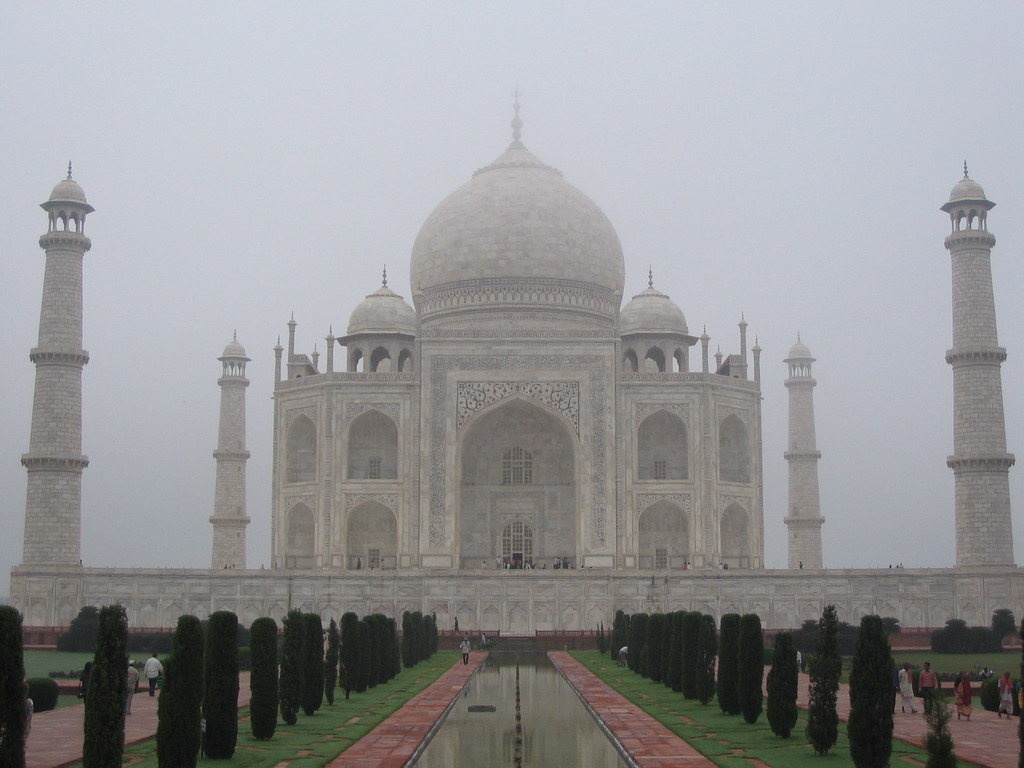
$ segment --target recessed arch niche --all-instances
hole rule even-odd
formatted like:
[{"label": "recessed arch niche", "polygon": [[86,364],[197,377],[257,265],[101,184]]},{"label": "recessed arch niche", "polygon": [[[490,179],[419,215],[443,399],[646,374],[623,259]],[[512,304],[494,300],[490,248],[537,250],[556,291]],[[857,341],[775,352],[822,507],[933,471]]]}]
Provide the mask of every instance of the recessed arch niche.
[{"label": "recessed arch niche", "polygon": [[394,420],[377,410],[370,410],[356,417],[349,426],[347,451],[348,461],[347,473],[349,479],[396,479],[398,475],[398,429]]},{"label": "recessed arch niche", "polygon": [[641,513],[638,523],[638,552],[639,564],[642,569],[682,569],[690,559],[690,525],[687,513],[677,505],[666,500],[662,500],[650,505]]},{"label": "recessed arch niche", "polygon": [[397,567],[398,538],[395,514],[391,509],[376,501],[367,501],[354,508],[348,515],[346,530],[346,551],[347,567],[351,569],[388,569]]}]

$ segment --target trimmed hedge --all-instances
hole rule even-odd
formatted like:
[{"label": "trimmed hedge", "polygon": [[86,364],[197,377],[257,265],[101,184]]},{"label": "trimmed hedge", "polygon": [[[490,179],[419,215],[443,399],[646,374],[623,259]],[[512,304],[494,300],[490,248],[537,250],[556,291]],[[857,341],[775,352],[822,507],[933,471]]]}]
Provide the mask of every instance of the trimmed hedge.
[{"label": "trimmed hedge", "polygon": [[29,698],[33,699],[34,711],[36,713],[55,709],[58,701],[59,689],[57,682],[50,678],[30,678],[26,681],[29,686]]},{"label": "trimmed hedge", "polygon": [[250,726],[253,737],[258,740],[266,740],[273,737],[277,726],[278,693],[277,624],[271,617],[262,617],[254,621],[250,629],[251,655],[252,665],[250,679]]},{"label": "trimmed hedge", "polygon": [[24,668],[22,622],[21,614],[11,606],[0,606],[0,765],[16,768],[24,768],[25,736],[24,688],[23,683],[25,673]]},{"label": "trimmed hedge", "polygon": [[181,615],[178,620],[171,653],[164,663],[164,683],[157,703],[158,721],[156,738],[158,765],[162,768],[195,768],[200,747],[200,726],[203,689],[204,638],[201,623],[195,616]]},{"label": "trimmed hedge", "polygon": [[121,765],[123,756],[125,712],[127,684],[127,620],[125,610],[120,604],[107,606],[99,610],[95,654],[84,713],[83,768],[108,768]]},{"label": "trimmed hedge", "polygon": [[238,663],[237,616],[229,611],[215,611],[209,618],[205,652],[203,716],[206,721],[206,729],[203,735],[204,754],[211,759],[227,759],[233,756],[237,742],[239,675]]}]

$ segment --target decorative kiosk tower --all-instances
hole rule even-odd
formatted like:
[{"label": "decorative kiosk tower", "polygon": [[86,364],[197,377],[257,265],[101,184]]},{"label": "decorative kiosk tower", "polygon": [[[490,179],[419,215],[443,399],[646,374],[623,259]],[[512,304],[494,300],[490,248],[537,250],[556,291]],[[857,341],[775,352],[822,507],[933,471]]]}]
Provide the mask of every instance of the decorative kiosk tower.
[{"label": "decorative kiosk tower", "polygon": [[996,238],[987,231],[987,213],[995,204],[987,199],[981,186],[968,177],[965,162],[964,177],[953,187],[949,201],[940,208],[950,215],[952,231],[944,243],[952,258],[952,313],[953,345],[944,358],[953,368],[954,452],[947,460],[955,479],[956,566],[1008,566],[1014,563],[1008,473],[1016,458],[1006,451],[1005,427],[1000,367],[1008,354],[998,343],[991,271],[991,251]]},{"label": "decorative kiosk tower", "polygon": [[789,365],[789,376],[785,382],[789,395],[789,447],[784,455],[789,467],[788,496],[790,514],[784,519],[789,530],[788,565],[790,569],[806,568],[819,569],[823,568],[821,537],[821,527],[825,519],[821,516],[817,464],[822,454],[817,450],[813,404],[813,392],[816,382],[812,376],[812,364],[815,360],[808,347],[801,342],[798,335],[798,341],[793,346],[784,362]]},{"label": "decorative kiosk tower", "polygon": [[83,347],[83,307],[82,268],[84,255],[91,247],[91,240],[84,235],[85,217],[94,210],[81,187],[72,179],[70,162],[67,177],[55,186],[48,201],[40,205],[48,213],[48,231],[38,241],[46,257],[37,346],[29,353],[36,370],[29,452],[20,459],[28,472],[23,558],[23,564],[81,565],[81,475],[89,460],[82,452],[82,370],[89,358]]},{"label": "decorative kiosk tower", "polygon": [[213,455],[217,463],[214,513],[210,520],[213,527],[212,568],[246,568],[246,547],[245,530],[251,519],[246,515],[246,462],[251,455],[246,448],[245,407],[245,391],[249,384],[245,374],[246,363],[250,360],[243,346],[234,338],[225,348],[220,360],[223,366],[222,377],[217,381],[221,388],[221,399],[218,446]]}]

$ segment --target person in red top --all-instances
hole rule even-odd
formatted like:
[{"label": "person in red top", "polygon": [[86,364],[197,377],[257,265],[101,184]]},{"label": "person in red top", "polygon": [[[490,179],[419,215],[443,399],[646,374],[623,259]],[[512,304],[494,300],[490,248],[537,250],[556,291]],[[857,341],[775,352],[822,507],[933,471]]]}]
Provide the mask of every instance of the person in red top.
[{"label": "person in red top", "polygon": [[932,696],[936,694],[939,687],[939,682],[936,673],[930,668],[930,662],[924,662],[923,669],[919,675],[918,687],[924,703],[924,711],[926,714],[931,711],[933,703]]},{"label": "person in red top", "polygon": [[997,713],[1000,718],[1005,711],[1009,720],[1012,715],[1013,711],[1013,694],[1014,686],[1008,670],[999,681],[998,689],[1000,697],[1000,701]]},{"label": "person in red top", "polygon": [[973,710],[972,703],[972,690],[969,679],[966,672],[961,672],[955,686],[955,692],[956,696],[955,701],[958,718],[959,721],[963,716],[969,721]]}]

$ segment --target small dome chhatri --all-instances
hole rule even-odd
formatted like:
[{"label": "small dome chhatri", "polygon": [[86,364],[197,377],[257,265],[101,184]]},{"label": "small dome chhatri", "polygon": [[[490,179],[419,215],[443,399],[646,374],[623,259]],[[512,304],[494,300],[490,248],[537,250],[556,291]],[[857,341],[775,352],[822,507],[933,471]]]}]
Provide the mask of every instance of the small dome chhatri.
[{"label": "small dome chhatri", "polygon": [[798,360],[803,361],[814,361],[811,351],[800,339],[799,333],[798,340],[790,349],[787,357],[784,362],[794,361]]},{"label": "small dome chhatri", "polygon": [[56,184],[51,193],[46,203],[42,204],[43,209],[48,209],[63,204],[71,203],[85,208],[87,212],[92,213],[94,208],[88,203],[83,189],[72,177],[71,163],[69,161],[67,177]]},{"label": "small dome chhatri", "polygon": [[666,334],[677,334],[688,335],[688,326],[683,312],[668,296],[653,287],[653,274],[649,271],[648,288],[635,296],[622,308],[619,318],[619,334],[645,333],[657,335]]},{"label": "small dome chhatri", "polygon": [[381,287],[376,291],[368,295],[352,312],[347,331],[348,335],[371,333],[376,334],[403,333],[412,335],[416,335],[417,321],[415,310],[400,296],[387,286],[387,275],[385,268]]}]

